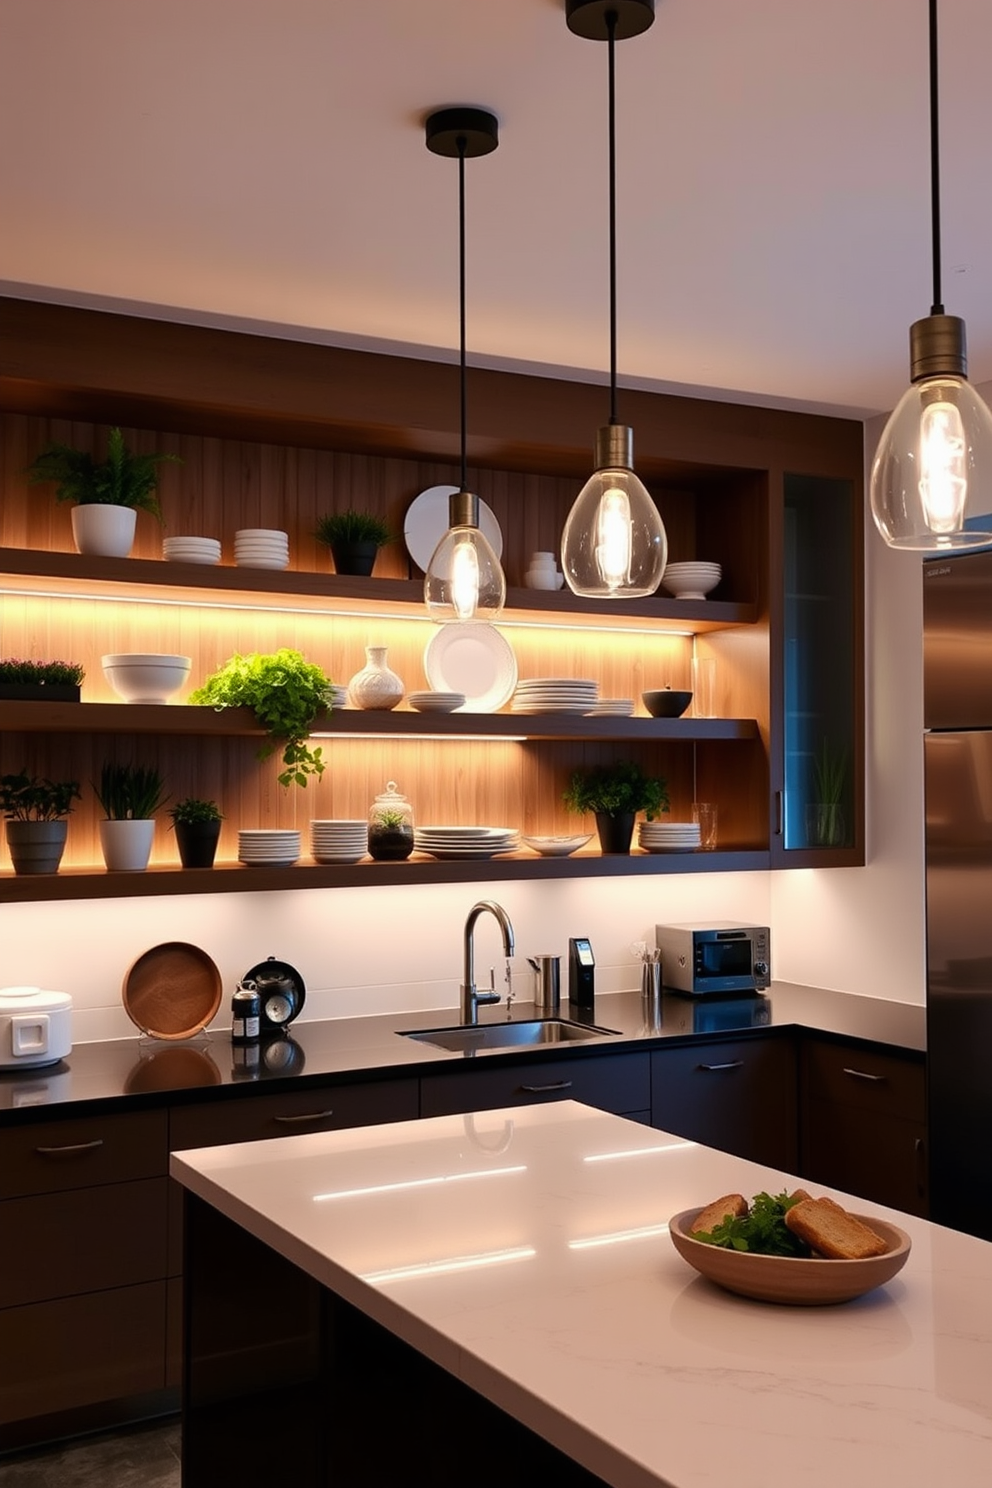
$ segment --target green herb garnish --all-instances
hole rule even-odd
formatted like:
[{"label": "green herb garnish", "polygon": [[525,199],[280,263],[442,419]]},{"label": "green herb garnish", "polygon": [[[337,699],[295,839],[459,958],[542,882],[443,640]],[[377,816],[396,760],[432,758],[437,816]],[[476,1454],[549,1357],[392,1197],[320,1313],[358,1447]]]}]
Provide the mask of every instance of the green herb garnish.
[{"label": "green herb garnish", "polygon": [[790,1196],[784,1191],[773,1197],[764,1191],[754,1196],[748,1214],[738,1217],[728,1216],[708,1232],[693,1232],[692,1238],[718,1247],[753,1253],[808,1258],[812,1253],[810,1246],[787,1227],[784,1218],[786,1211],[802,1200]]}]

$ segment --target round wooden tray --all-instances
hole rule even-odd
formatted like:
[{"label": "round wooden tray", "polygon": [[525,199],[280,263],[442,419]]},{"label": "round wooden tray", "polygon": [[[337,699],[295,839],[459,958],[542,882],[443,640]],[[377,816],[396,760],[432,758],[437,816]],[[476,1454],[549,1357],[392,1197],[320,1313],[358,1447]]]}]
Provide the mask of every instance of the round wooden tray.
[{"label": "round wooden tray", "polygon": [[167,942],[151,948],[134,962],[125,976],[122,991],[123,1005],[132,1022],[145,1034],[158,1039],[177,1040],[192,1038],[208,1024],[219,1008],[222,994],[222,981],[218,967],[206,953],[194,945],[181,942]]}]

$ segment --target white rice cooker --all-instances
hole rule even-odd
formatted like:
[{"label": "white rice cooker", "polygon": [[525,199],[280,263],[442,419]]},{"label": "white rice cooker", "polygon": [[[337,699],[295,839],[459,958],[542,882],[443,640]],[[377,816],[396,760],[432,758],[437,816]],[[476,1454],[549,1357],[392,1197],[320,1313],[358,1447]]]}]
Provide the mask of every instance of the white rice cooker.
[{"label": "white rice cooker", "polygon": [[71,996],[65,993],[24,986],[0,988],[0,1070],[20,1069],[55,1064],[71,1051]]}]

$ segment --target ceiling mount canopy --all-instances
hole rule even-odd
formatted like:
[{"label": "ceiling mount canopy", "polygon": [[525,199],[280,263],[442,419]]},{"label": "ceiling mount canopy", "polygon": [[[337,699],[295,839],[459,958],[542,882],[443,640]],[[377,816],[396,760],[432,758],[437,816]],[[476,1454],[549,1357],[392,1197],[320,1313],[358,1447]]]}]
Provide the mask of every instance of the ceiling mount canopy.
[{"label": "ceiling mount canopy", "polygon": [[871,514],[880,533],[890,546],[911,551],[938,553],[992,542],[992,412],[968,382],[964,320],[945,314],[941,291],[937,0],[928,0],[932,266],[933,294],[930,314],[910,327],[911,384],[886,424],[873,461],[870,485]]},{"label": "ceiling mount canopy", "polygon": [[567,0],[566,19],[569,29],[581,38],[608,42],[610,409],[609,423],[599,429],[595,447],[595,470],[571,508],[562,533],[561,562],[565,578],[573,593],[592,599],[623,599],[649,596],[659,588],[667,560],[667,536],[656,505],[633,469],[632,429],[617,420],[615,42],[646,32],[654,21],[654,0]]},{"label": "ceiling mount canopy", "polygon": [[497,618],[505,604],[506,582],[498,557],[479,525],[479,497],[467,488],[467,382],[466,329],[465,161],[491,154],[499,145],[498,121],[492,111],[465,105],[435,110],[425,119],[425,141],[429,152],[458,160],[460,375],[460,489],[449,497],[449,525],[429,561],[424,580],[425,603],[430,617],[440,623],[451,621],[491,621]]}]

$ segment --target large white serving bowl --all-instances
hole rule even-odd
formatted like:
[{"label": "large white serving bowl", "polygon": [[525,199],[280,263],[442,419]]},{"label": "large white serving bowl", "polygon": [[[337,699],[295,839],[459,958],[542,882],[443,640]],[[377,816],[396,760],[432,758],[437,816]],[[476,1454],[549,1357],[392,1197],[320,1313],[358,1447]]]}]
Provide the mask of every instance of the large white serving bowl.
[{"label": "large white serving bowl", "polygon": [[113,689],[127,703],[158,704],[164,703],[184,685],[191,669],[191,658],[187,656],[151,653],[119,653],[104,655],[101,659],[104,674]]}]

